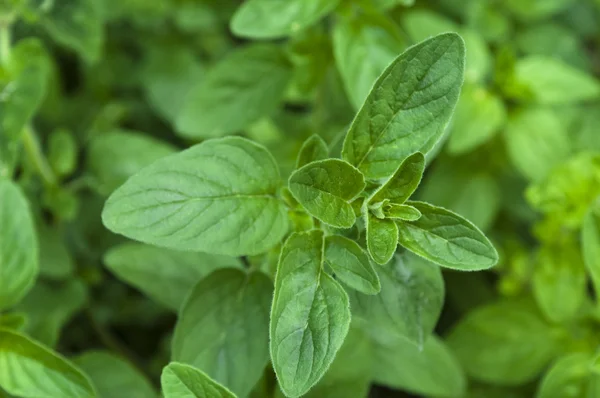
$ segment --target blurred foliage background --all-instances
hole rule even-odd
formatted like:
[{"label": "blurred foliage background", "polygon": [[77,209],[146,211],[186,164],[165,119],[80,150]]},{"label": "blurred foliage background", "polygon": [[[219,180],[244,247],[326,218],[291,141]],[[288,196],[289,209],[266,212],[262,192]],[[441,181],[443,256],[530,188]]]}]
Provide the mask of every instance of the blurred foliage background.
[{"label": "blurred foliage background", "polygon": [[[433,396],[438,397],[595,397],[600,388],[600,364],[594,362],[600,339],[600,127],[600,0],[332,0],[319,19],[305,26],[281,25],[286,15],[274,5],[241,13],[251,0],[1,0],[0,5],[0,119],[0,176],[16,179],[29,200],[34,215],[39,246],[40,273],[34,286],[23,299],[0,312],[0,324],[18,327],[37,340],[71,357],[87,371],[113,372],[115,378],[134,370],[119,358],[127,358],[151,392],[169,356],[169,343],[180,297],[157,294],[161,286],[135,285],[136,275],[119,272],[119,257],[112,248],[125,242],[102,227],[100,213],[105,198],[129,176],[152,161],[207,138],[239,133],[265,145],[275,154],[285,177],[293,168],[296,153],[307,136],[319,133],[338,154],[345,131],[377,76],[403,49],[434,34],[449,31],[459,32],[467,44],[467,69],[461,97],[445,140],[419,188],[418,197],[460,212],[487,233],[501,251],[501,265],[486,273],[445,272],[446,302],[437,330],[445,345],[444,355],[454,355],[469,383],[444,385],[445,366],[435,353],[423,363],[384,364],[389,374],[380,369],[370,395],[374,397]],[[170,265],[188,262],[190,280],[207,273],[193,268],[202,257],[184,259],[147,249],[125,258],[130,266],[155,261],[153,277],[168,284]],[[114,354],[84,353],[90,350],[110,350]],[[410,377],[397,376],[411,367]],[[256,397],[270,396],[258,390]]]}]

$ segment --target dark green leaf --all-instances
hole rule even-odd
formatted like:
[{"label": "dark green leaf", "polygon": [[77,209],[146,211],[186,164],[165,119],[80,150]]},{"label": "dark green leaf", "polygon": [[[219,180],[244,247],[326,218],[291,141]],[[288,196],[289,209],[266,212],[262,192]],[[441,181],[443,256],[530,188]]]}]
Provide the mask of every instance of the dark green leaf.
[{"label": "dark green leaf", "polygon": [[368,203],[374,203],[382,201],[386,199],[395,204],[403,204],[414,192],[417,188],[421,180],[425,166],[425,158],[422,153],[417,152],[404,159],[392,176],[368,199]]}]

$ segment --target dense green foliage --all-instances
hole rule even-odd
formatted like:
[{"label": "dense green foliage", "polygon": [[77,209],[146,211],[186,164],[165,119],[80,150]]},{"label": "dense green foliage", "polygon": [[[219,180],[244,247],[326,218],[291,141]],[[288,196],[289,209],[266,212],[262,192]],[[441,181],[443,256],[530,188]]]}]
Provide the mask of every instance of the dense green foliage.
[{"label": "dense green foliage", "polygon": [[49,398],[280,398],[287,397],[600,398],[600,79],[600,0],[0,0],[0,397]]}]

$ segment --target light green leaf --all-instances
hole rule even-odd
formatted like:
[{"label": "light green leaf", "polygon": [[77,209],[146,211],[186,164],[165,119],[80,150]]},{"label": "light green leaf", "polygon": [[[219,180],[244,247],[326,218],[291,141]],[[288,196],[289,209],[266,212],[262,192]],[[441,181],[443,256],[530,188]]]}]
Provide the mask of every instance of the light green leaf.
[{"label": "light green leaf", "polygon": [[78,52],[87,62],[95,62],[99,59],[103,43],[103,22],[101,18],[101,13],[100,4],[94,0],[70,0],[68,1],[58,1],[48,2],[48,7],[39,7],[42,10],[41,19],[43,25],[53,39],[59,43],[68,47]]},{"label": "light green leaf", "polygon": [[121,280],[136,287],[156,301],[177,312],[187,296],[198,281],[217,269],[227,267],[240,267],[241,263],[238,258],[202,253],[194,253],[171,250],[138,243],[125,243],[109,250],[104,257],[104,261],[108,268]]},{"label": "light green leaf", "polygon": [[498,253],[492,244],[476,226],[459,215],[446,209],[423,202],[407,202],[421,212],[422,216],[417,221],[398,223],[399,235],[399,243],[406,248],[419,255],[444,267],[466,271],[473,271],[487,269],[494,266],[498,261]]},{"label": "light green leaf", "polygon": [[378,79],[368,97],[352,123],[345,140],[342,153],[343,158],[361,170],[366,178],[372,179],[388,177],[394,173],[403,159],[410,154],[418,151],[427,154],[441,137],[450,119],[458,98],[463,79],[465,50],[463,40],[457,34],[450,33],[437,36],[410,48],[400,55],[384,72]]},{"label": "light green leaf", "polygon": [[459,32],[465,41],[466,51],[465,81],[473,83],[482,83],[486,81],[492,70],[493,61],[492,54],[484,37],[478,31],[471,29],[461,29]]},{"label": "light green leaf", "polygon": [[369,211],[365,216],[367,249],[372,259],[379,264],[386,264],[392,257],[396,250],[398,243],[398,235],[399,237],[398,227],[394,221],[389,219],[380,219],[371,213]]},{"label": "light green leaf", "polygon": [[269,358],[268,340],[269,308],[272,296],[272,283],[266,275],[258,272],[247,273],[237,269],[222,269],[214,272],[202,280],[196,285],[183,306],[174,333],[172,348],[172,360],[191,365],[203,371],[241,397],[246,397],[261,377]]},{"label": "light green leaf", "polygon": [[270,336],[271,359],[282,391],[289,397],[298,397],[304,394],[321,379],[333,361],[347,334],[350,322],[350,313],[348,296],[343,288],[323,270],[324,252],[324,241],[323,232],[318,229],[309,232],[293,233],[282,248],[275,283],[275,291],[271,313]]},{"label": "light green leaf", "polygon": [[95,137],[91,140],[87,152],[87,168],[95,179],[96,187],[101,193],[108,195],[120,186],[130,177],[145,167],[162,158],[175,153],[176,149],[168,143],[163,142],[141,133],[127,130],[113,130]]},{"label": "light green leaf", "polygon": [[600,84],[597,79],[581,70],[550,57],[536,56],[529,56],[517,61],[515,68],[515,76],[518,81],[526,85],[530,91],[536,103],[548,105],[566,104],[597,99],[600,95]]},{"label": "light green leaf", "polygon": [[587,280],[582,257],[578,247],[575,243],[568,241],[562,244],[544,246],[538,251],[532,278],[532,288],[534,296],[540,308],[546,317],[555,322],[565,322],[574,318],[586,299],[586,290]]},{"label": "light green leaf", "polygon": [[73,260],[63,240],[62,234],[43,223],[38,223],[37,227],[39,242],[39,256],[40,276],[48,279],[57,280],[65,280],[72,276],[75,268]]},{"label": "light green leaf", "polygon": [[449,138],[447,148],[449,153],[456,155],[468,152],[488,141],[497,133],[504,124],[506,120],[506,112],[504,104],[501,98],[481,87],[476,85],[465,85],[462,91],[453,119],[452,132]]},{"label": "light green leaf", "polygon": [[401,339],[405,340],[416,346],[422,346],[432,332],[437,322],[441,312],[444,300],[444,284],[440,268],[436,265],[411,253],[407,252],[400,255],[396,255],[391,262],[377,269],[381,283],[381,293],[372,296],[350,292],[353,319],[376,341],[385,344]]},{"label": "light green leaf", "polygon": [[223,386],[212,379],[205,373],[191,366],[175,362],[172,362],[164,368],[161,377],[161,382],[162,388],[165,398],[234,398],[237,396]]},{"label": "light green leaf", "polygon": [[364,178],[360,171],[348,163],[338,159],[327,159],[310,163],[297,170],[290,176],[288,184],[290,191],[296,200],[314,217],[327,224],[340,228],[349,228],[354,225],[356,218],[350,202],[360,194],[365,186]]},{"label": "light green leaf", "polygon": [[400,5],[408,7],[414,5],[415,1],[416,0],[374,0],[374,1],[378,6],[379,7],[384,10],[387,10],[396,6]]},{"label": "light green leaf", "polygon": [[581,234],[582,249],[584,264],[592,280],[596,294],[600,294],[600,201],[596,201],[589,209],[583,222]]},{"label": "light green leaf", "polygon": [[502,385],[520,385],[534,379],[555,356],[560,348],[559,334],[539,316],[533,303],[518,301],[500,301],[480,307],[463,318],[448,336],[448,344],[458,358],[468,375],[479,381]]},{"label": "light green leaf", "polygon": [[208,140],[177,154],[162,159],[145,168],[132,177],[107,200],[103,213],[103,222],[112,231],[143,242],[177,250],[200,251],[229,255],[250,255],[264,252],[279,242],[287,230],[287,216],[285,206],[274,196],[280,184],[278,168],[273,158],[265,148],[248,140],[238,137]]},{"label": "light green leaf", "polygon": [[342,236],[332,235],[325,238],[325,261],[331,268],[338,279],[350,287],[366,294],[377,294],[381,288],[379,279],[372,265],[366,252],[354,241]]},{"label": "light green leaf", "polygon": [[142,373],[126,361],[118,356],[107,351],[89,351],[74,358],[73,362],[90,377],[96,389],[98,398],[113,398],[117,397],[140,398],[150,398],[159,396],[150,383]]},{"label": "light green leaf", "polygon": [[73,134],[69,130],[63,129],[56,129],[50,135],[48,141],[48,162],[56,174],[61,177],[70,175],[77,168],[77,161],[78,149],[76,140]]},{"label": "light green leaf", "polygon": [[512,162],[521,174],[532,181],[537,181],[542,179],[556,166],[565,160],[570,155],[570,142],[567,132],[561,124],[561,122],[551,109],[533,108],[520,112],[510,119],[504,132],[508,151]]},{"label": "light green leaf", "polygon": [[386,199],[395,204],[403,204],[414,192],[417,188],[421,180],[425,166],[425,158],[422,153],[417,152],[404,159],[392,176],[378,189],[374,192],[372,196],[368,199],[368,203],[374,203],[382,201]]},{"label": "light green leaf", "polygon": [[600,384],[597,384],[591,379],[598,376],[592,376],[592,359],[589,354],[583,353],[574,353],[559,358],[550,368],[543,377],[536,394],[536,398],[592,398],[597,396],[600,392]]},{"label": "light green leaf", "polygon": [[0,310],[9,308],[18,303],[32,287],[39,271],[38,244],[31,213],[27,199],[16,184],[8,180],[0,179],[0,223],[1,227],[0,236]]},{"label": "light green leaf", "polygon": [[20,311],[26,312],[28,319],[25,329],[26,333],[37,341],[51,347],[56,345],[62,329],[69,320],[87,304],[88,296],[86,285],[78,279],[73,278],[61,284],[38,281],[33,288],[16,307]]},{"label": "light green leaf", "polygon": [[359,109],[367,97],[374,83],[381,74],[402,50],[404,46],[395,33],[377,21],[370,20],[362,13],[359,17],[338,19],[333,28],[333,48],[336,64],[341,76],[347,95],[355,109]]},{"label": "light green leaf", "polygon": [[284,0],[250,0],[243,3],[237,10],[231,19],[231,29],[234,34],[243,37],[258,39],[265,39],[278,38],[292,35],[314,24],[329,13],[333,11],[341,0]]},{"label": "light green leaf", "polygon": [[262,117],[270,115],[277,108],[291,77],[291,69],[281,47],[271,44],[254,44],[236,50],[228,55],[210,70],[202,81],[190,91],[176,121],[176,128],[179,134],[187,138],[208,138],[217,137],[238,132]]},{"label": "light green leaf", "polygon": [[323,160],[328,157],[329,150],[327,145],[323,139],[319,135],[313,134],[303,143],[301,148],[298,154],[296,162],[296,168],[300,168],[314,161]]},{"label": "light green leaf", "polygon": [[10,394],[26,398],[49,397],[74,398],[95,398],[96,394],[90,380],[81,371],[60,355],[18,333],[4,329],[0,329],[0,386]]},{"label": "light green leaf", "polygon": [[537,20],[547,18],[559,12],[570,5],[574,3],[574,0],[507,0],[505,3],[506,7],[517,17],[525,21]]},{"label": "light green leaf", "polygon": [[401,24],[406,32],[414,42],[420,42],[434,36],[447,32],[457,32],[459,29],[458,25],[442,14],[426,9],[412,9],[402,13]]},{"label": "light green leaf", "polygon": [[420,349],[409,342],[402,339],[396,339],[392,342],[385,344],[373,344],[373,366],[372,375],[375,383],[421,395],[433,396],[443,398],[463,397],[466,389],[466,378],[460,365],[445,344],[436,336],[431,336],[426,341],[422,349]]},{"label": "light green leaf", "polygon": [[402,221],[415,221],[419,219],[422,215],[420,211],[416,208],[412,206],[403,204],[402,205],[396,204],[391,204],[383,207],[385,208],[383,210],[385,218]]}]

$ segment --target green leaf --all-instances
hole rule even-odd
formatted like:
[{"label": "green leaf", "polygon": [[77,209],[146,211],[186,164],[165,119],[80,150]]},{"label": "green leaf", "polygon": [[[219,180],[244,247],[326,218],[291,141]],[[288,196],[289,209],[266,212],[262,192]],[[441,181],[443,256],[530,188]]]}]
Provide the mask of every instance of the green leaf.
[{"label": "green leaf", "polygon": [[205,373],[191,366],[179,363],[173,362],[164,368],[161,377],[161,382],[162,388],[165,398],[234,398],[237,396],[223,386],[212,379]]},{"label": "green leaf", "polygon": [[90,377],[96,389],[98,398],[112,398],[121,396],[131,398],[150,398],[159,396],[150,383],[142,373],[126,361],[118,356],[107,351],[89,351],[74,358],[73,362]]},{"label": "green leaf", "polygon": [[19,302],[32,287],[39,271],[38,244],[31,212],[26,198],[17,185],[8,180],[0,179],[0,224],[2,228],[0,235],[0,310],[12,307]]},{"label": "green leaf", "polygon": [[258,272],[247,273],[237,269],[222,269],[214,272],[199,282],[193,289],[181,310],[174,334],[172,348],[172,360],[179,362],[189,364],[203,371],[238,395],[245,398],[261,377],[269,358],[268,338],[269,308],[272,296],[272,283],[266,275]]},{"label": "green leaf", "polygon": [[0,369],[0,387],[9,393],[22,397],[96,398],[96,394],[90,380],[78,369],[63,357],[43,346],[18,333],[4,329],[0,329],[0,361],[3,365]]},{"label": "green leaf", "polygon": [[442,266],[458,270],[469,271],[483,270],[494,266],[498,261],[498,253],[492,244],[476,226],[459,215],[446,209],[423,202],[408,202],[423,214],[417,221],[398,223],[399,235],[399,241],[402,246],[421,256]]},{"label": "green leaf", "polygon": [[364,14],[359,17],[338,19],[333,28],[333,48],[336,64],[342,79],[347,95],[355,109],[359,109],[367,97],[374,83],[381,74],[402,50],[404,46],[395,33],[378,21],[374,21],[368,18]]},{"label": "green leaf", "polygon": [[41,20],[43,25],[51,37],[59,43],[68,47],[76,51],[88,62],[95,62],[99,59],[104,39],[103,26],[100,5],[94,0],[71,0],[69,1],[56,1],[49,3],[48,8],[41,7],[42,11]]},{"label": "green leaf", "polygon": [[457,32],[459,29],[458,25],[449,18],[439,13],[426,9],[412,9],[402,14],[401,22],[402,26],[406,32],[414,42],[420,42],[434,36],[447,32]]},{"label": "green leaf", "polygon": [[202,81],[189,92],[185,103],[176,120],[176,131],[185,138],[208,138],[217,137],[238,132],[257,120],[274,112],[279,104],[291,77],[291,69],[281,47],[271,44],[255,44],[235,50],[222,60],[210,70]]},{"label": "green leaf", "polygon": [[365,186],[364,178],[360,171],[344,161],[337,159],[327,159],[310,163],[297,170],[290,176],[288,184],[290,191],[296,200],[314,217],[327,224],[340,228],[349,228],[354,225],[356,218],[350,202],[356,198],[363,190]]},{"label": "green leaf", "polygon": [[385,344],[374,344],[373,353],[373,367],[372,374],[374,382],[391,388],[404,390],[421,395],[449,398],[464,396],[466,388],[466,378],[460,365],[457,360],[443,342],[436,336],[431,336],[426,341],[422,349],[421,349],[402,339],[396,339],[392,342]]},{"label": "green leaf", "polygon": [[600,97],[600,84],[597,79],[574,67],[550,57],[536,56],[529,56],[517,61],[515,68],[515,75],[516,79],[526,85],[530,91],[536,103],[547,105],[557,105],[592,100]]},{"label": "green leaf", "polygon": [[145,167],[162,158],[175,153],[175,148],[169,144],[158,140],[142,133],[125,130],[114,130],[94,137],[91,141],[87,150],[87,168],[94,178],[98,190],[102,193],[108,195],[120,186],[130,177]]},{"label": "green leaf", "polygon": [[410,154],[418,151],[427,154],[441,137],[456,105],[463,80],[465,52],[464,43],[458,35],[451,33],[436,36],[410,48],[400,55],[383,73],[375,83],[372,90],[354,120],[345,139],[342,153],[343,158],[360,169],[367,178],[371,179],[388,177],[394,173],[403,159]]},{"label": "green leaf", "polygon": [[366,252],[354,241],[342,236],[334,235],[326,237],[325,242],[325,262],[331,267],[336,278],[350,287],[360,292],[367,294],[377,294],[381,288],[379,279],[372,265]]},{"label": "green leaf", "polygon": [[596,294],[600,294],[600,201],[596,201],[589,209],[583,222],[581,233],[582,250],[584,263],[593,283]]},{"label": "green leaf", "polygon": [[555,322],[565,322],[571,320],[575,317],[585,301],[587,280],[583,260],[578,247],[575,243],[568,241],[564,244],[548,245],[542,247],[537,254],[537,260],[533,271],[532,282],[533,294],[540,308],[546,317]]},{"label": "green leaf", "polygon": [[350,292],[353,320],[370,335],[373,340],[386,344],[400,339],[404,339],[414,346],[422,346],[432,332],[440,316],[444,300],[444,284],[440,268],[436,265],[408,252],[401,255],[396,255],[391,262],[377,269],[381,283],[381,292],[377,295],[366,295],[358,293]]},{"label": "green leaf", "polygon": [[543,377],[536,394],[536,398],[592,398],[596,396],[600,393],[600,384],[594,382],[592,372],[592,359],[589,354],[583,353],[574,353],[559,358],[550,368]]},{"label": "green leaf", "polygon": [[0,314],[0,328],[8,329],[21,330],[25,326],[27,322],[27,317],[25,313],[19,312],[9,312]]},{"label": "green leaf", "polygon": [[40,276],[53,280],[64,280],[70,278],[73,274],[75,267],[73,260],[63,240],[63,236],[57,231],[47,225],[39,222],[37,226],[39,242],[39,256]]},{"label": "green leaf", "polygon": [[412,206],[403,204],[401,205],[395,204],[391,204],[383,207],[385,208],[383,210],[385,218],[402,221],[415,221],[419,219],[422,215],[420,211],[416,208]]},{"label": "green leaf", "polygon": [[51,133],[48,143],[48,161],[52,168],[52,169],[57,175],[62,177],[70,174],[77,168],[77,158],[78,152],[77,143],[74,136],[67,129],[57,129]]},{"label": "green leaf", "polygon": [[325,142],[319,135],[313,134],[303,143],[301,148],[298,154],[296,162],[296,168],[300,168],[312,162],[326,159],[328,157],[329,151],[327,144]]},{"label": "green leaf", "polygon": [[74,278],[60,284],[38,281],[34,287],[16,307],[20,311],[25,312],[29,318],[24,331],[37,341],[51,347],[57,345],[61,330],[73,317],[77,313],[83,309],[88,301],[88,292],[85,284]]},{"label": "green leaf", "polygon": [[565,160],[570,155],[570,140],[566,130],[562,126],[560,121],[551,109],[534,108],[526,110],[515,115],[510,119],[505,130],[505,138],[511,161],[521,174],[531,181],[538,181],[542,179],[556,166]]},{"label": "green leaf", "polygon": [[415,0],[374,0],[374,1],[378,6],[379,7],[384,10],[387,10],[396,6],[400,5],[408,7],[414,5]]},{"label": "green leaf", "polygon": [[374,192],[372,196],[368,199],[368,203],[374,203],[382,201],[386,199],[395,204],[403,204],[414,192],[417,188],[421,180],[425,166],[425,158],[422,153],[417,152],[404,159],[392,176],[378,189]]},{"label": "green leaf", "polygon": [[379,264],[386,264],[392,257],[396,250],[398,243],[398,227],[394,221],[389,219],[380,219],[369,212],[365,216],[367,249],[372,259]]},{"label": "green leaf", "polygon": [[568,7],[569,5],[574,3],[574,0],[506,0],[506,7],[516,16],[520,19],[527,21],[542,19],[547,18],[555,14]]},{"label": "green leaf", "polygon": [[532,303],[520,301],[500,301],[480,307],[463,318],[448,336],[448,344],[458,358],[468,375],[477,380],[500,385],[520,385],[534,379],[555,356],[560,348],[559,336],[554,329],[539,316]]},{"label": "green leaf", "polygon": [[476,85],[466,85],[463,89],[453,119],[452,132],[449,138],[447,148],[449,153],[456,155],[462,154],[470,151],[478,147],[491,139],[500,129],[504,124],[506,120],[506,111],[502,99],[484,88]]},{"label": "green leaf", "polygon": [[109,250],[104,257],[104,261],[108,268],[121,280],[136,287],[156,301],[177,312],[187,296],[197,282],[217,269],[227,267],[240,267],[241,263],[238,258],[202,253],[194,253],[171,250],[138,243],[125,243]]},{"label": "green leaf", "polygon": [[304,394],[321,379],[333,361],[345,338],[349,328],[350,318],[349,299],[344,289],[323,270],[324,252],[324,241],[323,232],[318,229],[309,232],[293,233],[288,239],[282,249],[275,281],[275,291],[271,313],[270,336],[271,359],[282,391],[289,397],[298,397]]},{"label": "green leaf", "polygon": [[265,39],[278,38],[292,35],[314,24],[335,9],[340,0],[314,0],[310,1],[298,0],[250,0],[243,3],[237,10],[231,19],[231,31],[238,36],[256,39]]},{"label": "green leaf", "polygon": [[109,197],[103,211],[103,222],[112,231],[143,242],[177,250],[202,251],[233,256],[257,254],[266,251],[279,242],[287,230],[287,215],[284,205],[275,196],[281,179],[274,159],[264,147],[239,137],[208,140],[177,154],[162,159],[145,168],[132,177]]}]

